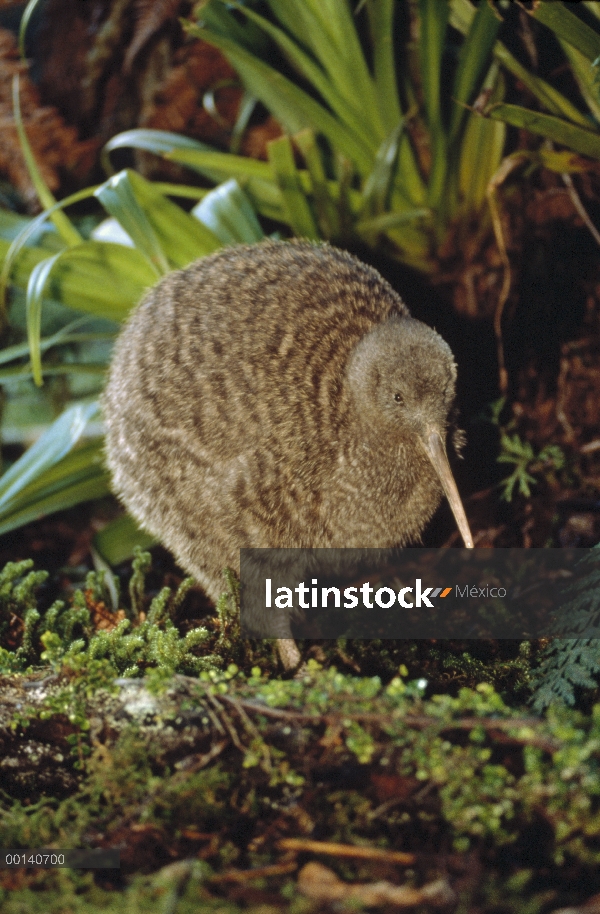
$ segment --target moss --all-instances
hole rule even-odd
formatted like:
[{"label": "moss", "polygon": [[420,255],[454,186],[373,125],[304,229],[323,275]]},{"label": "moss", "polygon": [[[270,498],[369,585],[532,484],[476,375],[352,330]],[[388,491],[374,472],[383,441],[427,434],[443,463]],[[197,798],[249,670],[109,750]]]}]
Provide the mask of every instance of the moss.
[{"label": "moss", "polygon": [[98,662],[106,662],[116,676],[137,677],[152,669],[162,670],[167,677],[175,672],[196,675],[202,671],[222,669],[235,660],[244,661],[249,651],[239,634],[239,587],[233,574],[227,570],[225,577],[227,589],[218,602],[216,616],[182,634],[176,623],[177,614],[194,581],[187,577],[174,592],[166,586],[151,600],[145,595],[145,580],[150,567],[150,555],[138,549],[134,560],[129,590],[130,606],[109,611],[110,595],[104,581],[104,573],[89,573],[82,589],[76,590],[68,602],[59,599],[43,612],[37,609],[36,591],[47,578],[46,572],[31,572],[32,562],[9,563],[0,574],[0,673],[23,672],[45,666],[61,669],[65,665],[76,670],[98,669]]}]

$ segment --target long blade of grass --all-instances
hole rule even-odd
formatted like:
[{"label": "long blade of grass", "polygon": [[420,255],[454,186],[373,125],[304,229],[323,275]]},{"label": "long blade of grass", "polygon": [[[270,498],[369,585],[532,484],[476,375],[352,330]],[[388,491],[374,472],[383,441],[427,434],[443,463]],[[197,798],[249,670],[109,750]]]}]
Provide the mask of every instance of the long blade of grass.
[{"label": "long blade of grass", "polygon": [[4,512],[25,488],[42,474],[55,465],[73,449],[81,439],[88,423],[99,418],[99,407],[97,402],[85,404],[74,404],[66,409],[63,413],[15,463],[0,477],[0,512]]},{"label": "long blade of grass", "polygon": [[395,177],[395,187],[413,206],[423,206],[427,201],[427,187],[421,175],[408,132],[404,131],[399,139],[398,166]]},{"label": "long blade of grass", "polygon": [[249,91],[258,97],[291,134],[310,126],[322,133],[332,145],[354,162],[359,171],[364,172],[370,168],[372,157],[369,147],[362,139],[343,125],[339,120],[305,92],[276,70],[224,37],[216,35],[205,29],[192,27],[189,32],[220,49],[239,74]]},{"label": "long blade of grass", "polygon": [[590,123],[583,114],[561,93],[552,86],[539,77],[531,73],[515,59],[500,41],[494,47],[494,55],[499,62],[520,81],[551,114],[566,117],[575,124],[585,127]]},{"label": "long blade of grass", "polygon": [[163,155],[167,160],[183,164],[207,176],[211,176],[211,180],[220,181],[225,175],[230,176],[235,175],[238,181],[251,181],[257,179],[267,182],[272,180],[272,174],[270,166],[265,162],[212,149],[206,150],[185,150],[175,149]]},{"label": "long blade of grass", "polygon": [[586,8],[590,12],[594,15],[600,20],[600,8],[598,5],[597,0],[582,0],[582,6]]},{"label": "long blade of grass", "polygon": [[470,28],[460,49],[452,96],[454,103],[452,111],[450,131],[450,144],[455,142],[465,121],[467,113],[466,105],[472,101],[484,69],[487,64],[502,21],[490,3],[484,2],[479,4]]},{"label": "long blade of grass", "polygon": [[26,35],[27,30],[32,17],[41,0],[29,0],[20,20],[18,38],[18,43],[19,53],[22,60],[25,60],[26,55],[25,51]]},{"label": "long blade of grass", "polygon": [[[236,178],[258,212],[268,218],[283,222],[283,214],[280,192],[273,180],[271,169],[268,163],[246,157],[218,151],[203,143],[165,131],[132,129],[114,137],[104,148],[103,155],[106,162],[112,150],[122,148],[139,148],[156,154],[194,170],[215,183],[227,180],[232,177]],[[156,184],[156,189],[163,193],[176,194],[173,185]],[[194,196],[202,197],[208,192],[198,188]],[[190,192],[183,196],[193,196]]]},{"label": "long blade of grass", "polygon": [[447,138],[441,111],[441,71],[446,31],[449,14],[448,3],[439,3],[439,0],[419,0],[420,25],[419,54],[420,72],[428,126],[431,140],[432,158],[428,198],[433,209],[438,210],[444,188],[447,163]]},{"label": "long blade of grass", "polygon": [[311,180],[313,197],[313,205],[321,237],[330,240],[336,239],[340,235],[341,223],[338,204],[331,191],[326,175],[322,157],[314,132],[307,128],[295,135],[294,140],[304,159]]},{"label": "long blade of grass", "polygon": [[420,72],[428,124],[433,134],[443,130],[441,111],[441,70],[447,24],[449,15],[449,10],[446,3],[441,4],[434,0],[419,0],[420,26],[419,49]]},{"label": "long blade of grass", "polygon": [[251,93],[244,91],[239,105],[237,117],[231,133],[231,138],[228,150],[234,154],[238,154],[241,147],[242,141],[250,122],[252,116],[258,104],[258,100]]},{"label": "long blade of grass", "polygon": [[[131,129],[115,136],[105,146],[103,152],[106,156],[115,149],[132,148],[144,150],[188,166],[204,174],[211,170],[213,180],[218,181],[225,175],[235,174],[238,179],[257,178],[267,181],[271,179],[271,168],[266,162],[246,157],[218,151],[204,143],[166,131],[141,129]],[[197,194],[202,194],[200,187]]]},{"label": "long blade of grass", "polygon": [[397,164],[399,146],[405,127],[405,122],[402,118],[391,131],[389,136],[385,139],[377,152],[374,165],[364,184],[363,193],[363,207],[365,214],[375,215],[384,212],[388,206],[390,192]]},{"label": "long blade of grass", "polygon": [[253,208],[248,198],[243,192],[235,179],[230,179],[206,195],[202,201],[192,210],[192,215],[209,228],[222,244],[227,245],[258,242],[264,238],[264,233]]},{"label": "long blade of grass", "polygon": [[529,12],[531,16],[552,30],[559,39],[567,42],[591,62],[600,56],[600,35],[596,32],[559,0],[549,3],[545,2],[534,4]]},{"label": "long blade of grass", "polygon": [[[30,244],[32,240],[42,228],[45,222],[57,211],[65,207],[93,196],[96,187],[89,187],[53,205],[50,209],[45,211],[28,223],[10,245],[3,260],[0,276],[0,307],[3,313],[6,308],[6,290],[11,273],[17,259],[26,246]],[[41,256],[46,256],[46,252]],[[0,243],[0,251],[2,246]]]},{"label": "long blade of grass", "polygon": [[[42,206],[47,209],[52,208],[56,201],[46,184],[38,167],[27,137],[21,114],[19,87],[19,76],[14,75],[12,87],[14,116],[18,137],[29,174]],[[66,215],[61,211],[55,211],[51,217],[57,229],[67,244],[75,244],[81,242],[81,236]]]},{"label": "long blade of grass", "polygon": [[334,32],[337,55],[329,53],[328,58],[331,62],[329,72],[333,75],[339,71],[340,75],[338,86],[350,101],[354,97],[359,98],[368,121],[372,126],[376,140],[380,142],[385,137],[385,129],[381,111],[382,100],[378,96],[375,84],[365,58],[349,3],[336,0],[304,0],[320,18],[322,23],[328,23],[330,29]]},{"label": "long blade of grass", "polygon": [[385,213],[372,218],[362,219],[356,223],[355,228],[360,235],[367,236],[382,234],[392,229],[405,224],[423,219],[430,218],[432,214],[430,208],[415,208],[410,210],[406,210],[402,212]]},{"label": "long blade of grass", "polygon": [[526,129],[592,158],[600,159],[600,133],[595,133],[589,130],[585,130],[556,117],[532,111],[519,106],[508,104],[501,104],[486,110],[486,115],[494,119],[503,121],[513,126]]},{"label": "long blade of grass", "polygon": [[103,148],[101,155],[101,162],[107,174],[112,177],[115,173],[110,161],[110,153],[115,150],[131,147],[161,155],[168,153],[175,149],[196,149],[211,150],[209,146],[191,138],[168,131],[135,128],[118,134],[110,139]]},{"label": "long blade of grass", "polygon": [[261,215],[279,221],[285,221],[283,205],[280,190],[273,178],[272,171],[268,163],[213,150],[206,152],[195,150],[184,151],[177,150],[164,156],[169,160],[183,164],[217,183],[234,177],[249,197],[253,205]]},{"label": "long blade of grass", "polygon": [[569,61],[571,68],[583,97],[589,109],[596,121],[600,123],[600,106],[598,72],[590,63],[588,59],[566,41],[559,40],[563,50]]},{"label": "long blade of grass", "polygon": [[56,254],[52,257],[46,259],[37,264],[31,272],[26,293],[26,308],[27,332],[34,383],[39,387],[43,384],[41,368],[41,352],[40,347],[41,325],[41,315],[44,290],[49,276],[60,254]]},{"label": "long blade of grass", "polygon": [[[109,340],[115,335],[108,332],[73,332],[84,324],[90,322],[93,318],[86,316],[72,321],[50,336],[40,340],[40,351],[43,353],[56,346],[76,343],[93,342],[99,340]],[[29,354],[29,344],[25,342],[5,347],[0,350],[0,365],[5,365],[11,362],[24,357]]]},{"label": "long blade of grass", "polygon": [[379,104],[380,114],[385,130],[388,135],[401,118],[402,114],[398,90],[398,85],[394,55],[394,24],[395,0],[370,0],[367,4],[373,56],[373,68],[376,93]]},{"label": "long blade of grass", "polygon": [[218,2],[212,2],[201,3],[196,6],[195,13],[201,23],[207,26],[216,33],[230,37],[243,47],[256,54],[262,54],[266,49],[266,41],[263,32],[248,20],[238,20],[232,15],[228,5],[223,5]]},{"label": "long blade of grass", "polygon": [[[489,183],[499,167],[502,160],[506,135],[506,125],[502,122],[483,118],[476,114],[470,112],[463,135],[458,172],[459,205],[468,213],[475,213],[486,205],[486,195]],[[490,99],[492,103],[501,102],[504,92],[504,84],[498,72],[499,64],[494,60],[481,89],[492,89],[493,93]]]},{"label": "long blade of grass", "polygon": [[288,217],[287,221],[292,227],[295,234],[299,237],[314,240],[319,239],[319,233],[309,204],[302,187],[294,160],[294,155],[290,138],[285,136],[270,142],[267,147],[269,159],[275,179],[279,186]]},{"label": "long blade of grass", "polygon": [[71,507],[82,502],[106,496],[110,491],[109,475],[104,465],[103,445],[101,441],[88,444],[66,455],[54,465],[40,474],[31,484],[24,487],[21,492],[8,503],[0,507],[0,533],[5,533],[46,515]]}]

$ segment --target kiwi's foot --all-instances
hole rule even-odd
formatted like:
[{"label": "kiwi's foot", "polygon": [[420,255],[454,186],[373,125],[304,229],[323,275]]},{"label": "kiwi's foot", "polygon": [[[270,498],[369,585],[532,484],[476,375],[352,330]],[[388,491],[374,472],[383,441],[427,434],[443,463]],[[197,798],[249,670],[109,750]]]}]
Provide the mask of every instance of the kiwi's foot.
[{"label": "kiwi's foot", "polygon": [[276,644],[278,655],[286,672],[299,669],[302,662],[302,658],[299,650],[293,638],[287,638],[285,639],[277,639]]}]

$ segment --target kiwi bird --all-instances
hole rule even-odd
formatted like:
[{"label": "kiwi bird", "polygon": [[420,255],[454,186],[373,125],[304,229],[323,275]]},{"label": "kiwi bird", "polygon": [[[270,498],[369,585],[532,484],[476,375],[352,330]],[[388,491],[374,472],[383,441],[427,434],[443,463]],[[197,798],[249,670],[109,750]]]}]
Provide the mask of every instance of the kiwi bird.
[{"label": "kiwi bird", "polygon": [[[450,348],[434,330],[412,318],[401,298],[376,271],[348,254],[324,243],[271,242],[226,248],[162,279],[132,313],[116,343],[103,403],[107,433],[106,448],[114,489],[135,519],[170,549],[180,564],[215,601],[223,589],[223,568],[239,569],[240,547],[323,547],[384,548],[417,542],[445,492],[466,546],[473,545],[465,513],[446,457],[446,437],[451,430],[457,371]],[[287,618],[283,620],[279,648],[284,666],[292,667],[300,661]]]}]

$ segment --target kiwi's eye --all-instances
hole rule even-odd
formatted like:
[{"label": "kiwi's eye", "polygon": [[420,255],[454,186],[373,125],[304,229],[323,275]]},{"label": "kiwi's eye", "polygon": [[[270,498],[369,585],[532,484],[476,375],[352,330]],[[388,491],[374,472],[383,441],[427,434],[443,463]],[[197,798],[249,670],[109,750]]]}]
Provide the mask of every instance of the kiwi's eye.
[{"label": "kiwi's eye", "polygon": [[404,402],[403,401],[403,398],[401,394],[402,393],[397,392],[396,394],[395,392],[394,398],[395,402],[400,403]]}]

